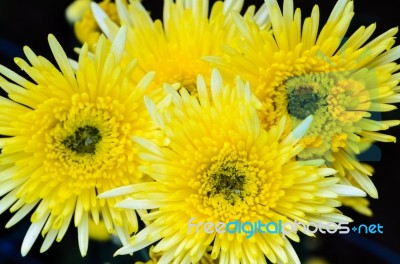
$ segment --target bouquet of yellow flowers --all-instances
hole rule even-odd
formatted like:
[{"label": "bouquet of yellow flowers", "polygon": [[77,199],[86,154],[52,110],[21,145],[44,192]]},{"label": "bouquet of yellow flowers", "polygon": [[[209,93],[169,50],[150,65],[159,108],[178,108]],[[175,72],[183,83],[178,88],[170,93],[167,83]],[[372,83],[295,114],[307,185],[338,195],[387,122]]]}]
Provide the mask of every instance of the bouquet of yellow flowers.
[{"label": "bouquet of yellow flowers", "polygon": [[400,103],[399,70],[400,47],[395,45],[396,27],[370,40],[376,26],[360,27],[349,36],[347,31],[354,14],[352,0],[338,0],[325,25],[320,23],[318,5],[313,8],[310,16],[302,19],[301,9],[295,9],[293,0],[284,0],[281,7],[276,0],[267,0],[259,7],[243,8],[244,0],[228,0],[211,3],[207,0],[164,0],[162,20],[154,20],[140,1],[106,0],[100,3],[78,0],[67,9],[67,16],[73,23],[76,36],[83,45],[75,50],[79,55],[76,60],[69,58],[55,36],[49,35],[48,42],[56,63],[51,62],[27,47],[23,49],[26,59],[16,58],[15,62],[24,73],[20,74],[0,65],[0,86],[8,95],[0,99],[0,213],[10,210],[14,214],[5,227],[10,227],[29,216],[31,224],[22,243],[21,254],[26,256],[40,234],[44,239],[39,252],[47,251],[55,241],[60,242],[72,224],[77,229],[80,254],[86,256],[90,236],[100,232],[116,238],[121,246],[114,255],[130,254],[150,247],[151,263],[301,263],[291,243],[300,241],[300,233],[316,237],[321,233],[348,232],[351,218],[341,212],[341,205],[350,207],[359,213],[371,216],[368,197],[378,199],[378,191],[371,179],[375,169],[359,158],[377,142],[395,142],[396,138],[381,131],[400,124],[400,120],[384,120],[373,118],[373,114],[395,110],[393,103]]}]

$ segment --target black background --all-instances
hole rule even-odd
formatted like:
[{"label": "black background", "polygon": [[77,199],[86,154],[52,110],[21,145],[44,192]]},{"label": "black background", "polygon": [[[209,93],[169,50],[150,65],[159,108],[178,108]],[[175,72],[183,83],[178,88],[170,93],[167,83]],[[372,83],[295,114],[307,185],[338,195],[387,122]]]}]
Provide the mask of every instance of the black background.
[{"label": "black background", "polygon": [[[333,263],[400,263],[400,244],[399,239],[400,217],[399,213],[400,205],[400,181],[398,168],[400,149],[399,143],[378,144],[383,156],[379,162],[371,162],[376,170],[373,180],[379,190],[380,199],[371,201],[371,207],[374,213],[372,218],[359,215],[344,207],[343,211],[354,219],[356,223],[373,224],[379,223],[384,226],[384,234],[357,235],[352,233],[345,235],[319,235],[317,240],[303,237],[300,245],[295,245],[301,260],[305,263]],[[47,43],[47,35],[52,32],[62,45],[70,57],[76,58],[73,48],[79,45],[74,36],[72,27],[66,22],[64,12],[70,1],[66,0],[0,0],[0,63],[14,70],[19,70],[12,61],[15,56],[23,57],[22,46],[27,45],[37,53],[54,61]],[[29,226],[29,220],[25,219],[9,230],[0,228],[0,264],[7,263],[92,263],[132,263],[134,259],[144,257],[136,253],[134,258],[127,256],[113,258],[112,253],[119,247],[111,242],[107,243],[90,241],[88,256],[82,259],[79,254],[76,232],[75,228],[71,228],[61,243],[55,243],[47,253],[38,254],[42,239],[39,238],[26,258],[21,258],[19,252],[23,237]],[[400,2],[387,0],[373,1],[368,1],[355,0],[355,15],[348,33],[352,32],[360,26],[377,22],[376,36],[400,24],[398,13],[400,9]],[[319,4],[321,13],[321,23],[325,22],[336,1],[330,0],[297,0],[294,5],[301,8],[303,18],[309,15],[314,4]],[[143,2],[152,12],[152,16],[158,19],[161,15],[162,5],[162,0],[148,0]],[[383,119],[399,119],[399,111],[383,114]],[[3,227],[10,217],[9,213],[4,213],[0,218],[0,226]],[[400,136],[400,128],[392,128],[390,134]],[[246,5],[253,4],[260,6],[261,1],[245,1]]]}]

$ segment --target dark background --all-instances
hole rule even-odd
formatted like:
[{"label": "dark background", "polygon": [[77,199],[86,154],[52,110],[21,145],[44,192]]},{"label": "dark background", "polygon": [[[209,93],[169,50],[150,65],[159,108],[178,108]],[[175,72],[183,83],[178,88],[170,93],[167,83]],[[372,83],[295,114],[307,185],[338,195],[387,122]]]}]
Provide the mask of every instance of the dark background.
[{"label": "dark background", "polygon": [[[380,162],[370,162],[377,169],[373,179],[378,189],[380,198],[371,202],[371,207],[374,213],[372,218],[359,215],[350,210],[343,208],[344,213],[354,219],[357,224],[375,224],[379,223],[384,226],[384,234],[357,235],[353,233],[346,235],[319,235],[317,239],[303,237],[299,245],[295,245],[302,261],[309,264],[338,263],[400,263],[400,244],[399,239],[400,217],[399,213],[400,205],[400,182],[398,164],[400,149],[399,143],[377,144],[382,154]],[[0,63],[14,70],[18,70],[12,59],[17,56],[23,57],[22,48],[26,44],[37,53],[49,59],[54,61],[47,43],[47,34],[53,33],[71,58],[76,58],[73,48],[79,45],[74,36],[72,27],[67,23],[64,14],[66,8],[71,1],[65,0],[0,0]],[[11,216],[5,212],[0,218],[0,264],[23,263],[31,264],[43,263],[133,263],[133,259],[144,258],[144,253],[135,254],[134,258],[127,256],[113,258],[112,254],[119,247],[111,242],[102,242],[90,241],[89,246],[88,256],[80,259],[75,228],[71,228],[61,243],[55,243],[47,253],[38,254],[42,239],[39,238],[26,258],[20,257],[20,247],[25,233],[29,226],[29,219],[25,219],[15,226],[8,230],[2,228]],[[377,22],[376,36],[400,24],[398,13],[400,9],[400,2],[387,0],[373,1],[368,1],[355,0],[355,17],[348,32],[352,32],[360,26]],[[319,4],[321,13],[321,24],[325,22],[336,1],[330,0],[297,0],[294,5],[301,8],[303,18],[310,15],[313,4]],[[144,0],[144,4],[152,11],[152,17],[161,17],[162,0]],[[399,112],[383,114],[383,119],[399,119]],[[400,136],[400,128],[391,128],[390,134]],[[245,1],[246,5],[253,4],[260,6],[261,1]]]}]

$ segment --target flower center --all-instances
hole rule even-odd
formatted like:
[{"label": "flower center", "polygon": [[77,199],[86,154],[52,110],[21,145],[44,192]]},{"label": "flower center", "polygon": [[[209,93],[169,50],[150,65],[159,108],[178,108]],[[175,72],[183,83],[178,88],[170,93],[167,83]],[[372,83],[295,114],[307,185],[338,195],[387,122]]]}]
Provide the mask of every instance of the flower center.
[{"label": "flower center", "polygon": [[292,89],[288,95],[288,110],[289,114],[298,118],[302,120],[311,114],[314,114],[319,107],[320,97],[318,93],[314,93],[312,86],[301,86],[296,89]]},{"label": "flower center", "polygon": [[[281,189],[281,168],[274,169],[278,154],[280,156],[277,151],[259,153],[256,147],[252,147],[248,150],[245,142],[240,140],[233,143],[225,142],[223,146],[219,146],[206,156],[203,156],[205,152],[193,152],[195,159],[201,162],[192,165],[194,169],[188,171],[189,185],[193,190],[193,194],[188,197],[187,201],[193,205],[190,214],[194,216],[204,217],[212,221],[224,221],[228,222],[233,220],[248,221],[250,215],[264,215],[269,213],[271,208],[275,208],[276,202],[284,193]],[[268,163],[261,159],[265,157],[266,154],[270,159]]]},{"label": "flower center", "polygon": [[363,83],[354,78],[355,76],[348,72],[330,72],[324,73],[312,73],[287,79],[286,83],[287,91],[287,110],[291,117],[291,125],[295,127],[310,114],[314,115],[313,122],[302,141],[307,148],[298,155],[302,158],[310,158],[323,157],[327,159],[331,157],[330,152],[337,152],[342,148],[346,148],[348,139],[348,132],[357,132],[357,127],[353,126],[353,123],[359,121],[364,115],[369,106],[369,94]]},{"label": "flower center", "polygon": [[317,112],[317,110],[327,105],[326,100],[326,91],[332,81],[332,79],[327,76],[319,76],[312,74],[307,74],[309,75],[298,76],[290,78],[286,81],[288,104],[287,108],[290,115],[300,120],[304,119],[308,116]]},{"label": "flower center", "polygon": [[64,140],[62,142],[67,148],[77,153],[82,154],[94,154],[96,149],[96,144],[102,139],[101,135],[99,131],[96,127],[85,125],[87,126],[80,127],[75,130],[74,134],[69,136]]},{"label": "flower center", "polygon": [[209,182],[211,189],[207,193],[207,197],[213,197],[218,194],[221,195],[228,201],[232,204],[234,204],[237,198],[243,198],[243,193],[245,181],[245,173],[242,169],[238,168],[238,164],[235,162],[222,162],[222,164],[214,164],[206,173],[209,177]]}]

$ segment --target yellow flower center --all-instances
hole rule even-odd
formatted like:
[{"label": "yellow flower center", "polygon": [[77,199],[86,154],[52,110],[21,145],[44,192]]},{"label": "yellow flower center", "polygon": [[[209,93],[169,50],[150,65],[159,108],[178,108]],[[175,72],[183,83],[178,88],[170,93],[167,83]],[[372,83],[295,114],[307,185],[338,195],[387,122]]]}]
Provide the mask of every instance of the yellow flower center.
[{"label": "yellow flower center", "polygon": [[[276,201],[284,194],[280,189],[281,183],[278,179],[282,175],[279,173],[266,172],[265,163],[260,160],[254,147],[249,155],[240,143],[239,146],[226,142],[224,146],[216,153],[211,158],[207,163],[196,165],[198,169],[192,172],[198,176],[188,183],[198,193],[192,194],[189,199],[195,206],[193,214],[201,218],[205,217],[210,221],[229,221],[238,219],[242,221],[246,221],[251,218],[268,214],[269,208],[276,207]],[[276,158],[277,152],[271,154],[272,159]]]},{"label": "yellow flower center", "polygon": [[[35,150],[42,152],[44,156],[43,166],[44,172],[40,177],[42,182],[47,182],[49,186],[60,186],[56,196],[63,201],[72,195],[79,195],[82,191],[96,188],[99,191],[110,188],[110,186],[120,186],[129,184],[128,177],[121,177],[125,174],[131,173],[134,169],[134,160],[135,150],[131,138],[132,124],[125,117],[126,106],[108,97],[98,97],[93,103],[86,94],[75,94],[71,100],[52,99],[44,103],[37,111],[33,112],[32,118],[37,119],[34,136],[40,142],[45,142],[42,150]],[[37,148],[33,139],[29,144],[31,148]],[[132,177],[140,177],[139,174]]]}]

